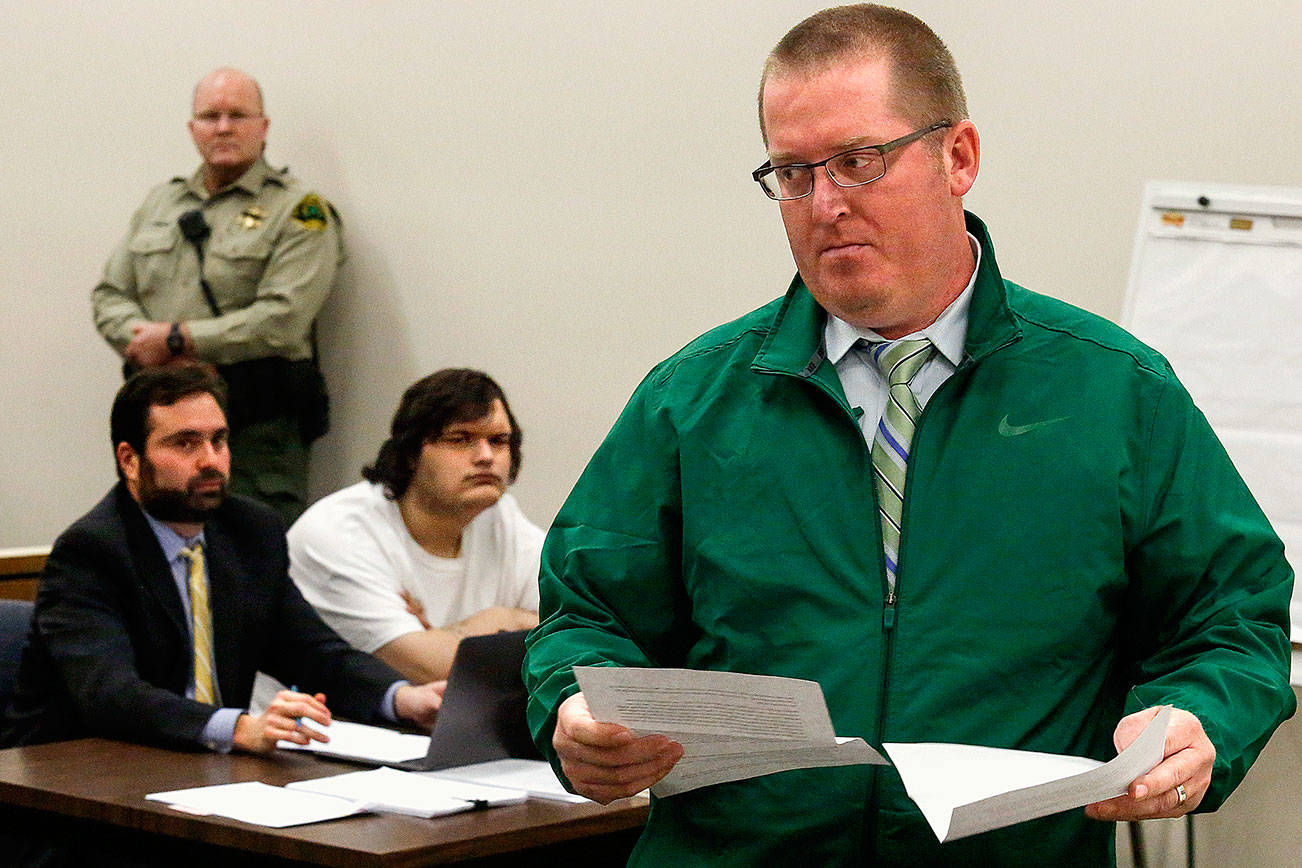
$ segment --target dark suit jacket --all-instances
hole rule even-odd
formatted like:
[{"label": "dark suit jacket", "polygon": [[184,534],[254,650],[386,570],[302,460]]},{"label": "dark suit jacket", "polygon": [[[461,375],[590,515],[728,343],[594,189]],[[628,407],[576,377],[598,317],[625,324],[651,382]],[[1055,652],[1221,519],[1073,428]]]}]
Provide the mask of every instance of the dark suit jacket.
[{"label": "dark suit jacket", "polygon": [[[175,746],[201,746],[201,733],[214,708],[185,698],[192,662],[191,644],[177,587],[154,532],[122,483],[58,538],[48,559],[38,595],[29,643],[20,667],[17,688],[0,737],[0,745],[9,746],[96,736]],[[350,648],[314,613],[287,576],[288,558],[283,525],[272,510],[240,496],[231,496],[218,514],[205,524],[205,553],[210,589],[217,681],[225,707],[247,707],[256,670],[262,670],[309,693],[324,692],[335,715],[375,721],[385,690],[402,676],[373,657]]]}]

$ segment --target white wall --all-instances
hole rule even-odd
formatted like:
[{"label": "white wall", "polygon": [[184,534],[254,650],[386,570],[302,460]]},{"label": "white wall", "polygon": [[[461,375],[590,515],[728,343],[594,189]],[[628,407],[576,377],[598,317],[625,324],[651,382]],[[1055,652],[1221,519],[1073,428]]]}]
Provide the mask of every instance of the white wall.
[{"label": "white wall", "polygon": [[[448,365],[482,366],[501,381],[526,429],[526,465],[516,492],[535,521],[546,524],[645,369],[700,332],[780,294],[793,271],[776,212],[747,176],[763,159],[752,103],[762,58],[788,27],[821,4],[791,0],[732,3],[685,0],[577,2],[291,2],[283,0],[0,1],[0,546],[47,544],[112,483],[106,409],[119,382],[116,359],[92,329],[87,295],[147,186],[194,167],[184,126],[192,83],[215,65],[236,64],[262,79],[272,123],[268,156],[318,184],[346,215],[351,259],[324,316],[323,352],[336,404],[336,428],[315,448],[314,488],[318,495],[350,482],[378,445],[402,387],[427,372]],[[971,109],[983,135],[985,163],[969,205],[989,222],[1006,276],[1114,318],[1119,317],[1143,181],[1157,178],[1296,185],[1302,132],[1301,17],[1296,0],[1062,2],[919,0],[909,5],[947,40],[965,74]],[[1272,811],[1263,836],[1296,853],[1297,811],[1280,812],[1293,786],[1266,762],[1231,804],[1249,827]],[[1199,832],[1204,853],[1217,854],[1217,820]]]},{"label": "white wall", "polygon": [[[118,379],[116,360],[90,325],[88,293],[148,185],[193,168],[195,158],[184,129],[192,83],[215,65],[236,64],[262,79],[272,120],[268,156],[316,183],[345,213],[351,259],[324,316],[323,353],[336,404],[336,428],[315,449],[314,489],[318,495],[351,481],[379,443],[401,389],[419,376],[447,365],[482,366],[501,381],[526,429],[526,463],[517,494],[536,521],[546,524],[643,372],[694,336],[781,293],[793,271],[776,212],[747,176],[764,157],[755,124],[754,93],[763,55],[787,28],[820,4],[804,2],[366,2],[0,2],[0,312],[0,546],[45,544],[95,500],[113,479],[105,416]],[[969,205],[989,222],[1006,276],[1112,317],[1119,316],[1142,182],[1150,177],[1296,185],[1302,81],[1295,60],[1302,22],[1294,0],[1249,0],[1226,7],[1162,0],[1081,4],[920,0],[910,6],[947,39],[965,74],[973,115],[984,135],[984,166]]]}]

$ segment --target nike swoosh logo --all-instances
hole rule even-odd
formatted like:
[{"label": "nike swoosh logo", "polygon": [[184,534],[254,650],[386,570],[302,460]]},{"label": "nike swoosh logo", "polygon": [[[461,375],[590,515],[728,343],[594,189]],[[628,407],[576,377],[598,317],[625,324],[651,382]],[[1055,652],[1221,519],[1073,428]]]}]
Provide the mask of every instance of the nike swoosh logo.
[{"label": "nike swoosh logo", "polygon": [[1022,425],[1014,425],[1010,424],[1008,415],[1005,415],[998,425],[998,433],[1005,437],[1012,437],[1022,435],[1039,428],[1070,419],[1069,415]]}]

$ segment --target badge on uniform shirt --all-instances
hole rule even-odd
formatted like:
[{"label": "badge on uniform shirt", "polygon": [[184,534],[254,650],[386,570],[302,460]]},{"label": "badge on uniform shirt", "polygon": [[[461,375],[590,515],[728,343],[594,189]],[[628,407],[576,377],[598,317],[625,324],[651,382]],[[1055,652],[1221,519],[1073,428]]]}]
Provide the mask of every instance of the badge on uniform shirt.
[{"label": "badge on uniform shirt", "polygon": [[292,217],[306,228],[312,230],[323,230],[327,224],[326,206],[316,194],[308,194],[296,205],[292,213]]},{"label": "badge on uniform shirt", "polygon": [[262,221],[265,215],[261,208],[257,206],[252,206],[245,209],[241,214],[241,221],[244,229],[249,230],[257,228]]}]

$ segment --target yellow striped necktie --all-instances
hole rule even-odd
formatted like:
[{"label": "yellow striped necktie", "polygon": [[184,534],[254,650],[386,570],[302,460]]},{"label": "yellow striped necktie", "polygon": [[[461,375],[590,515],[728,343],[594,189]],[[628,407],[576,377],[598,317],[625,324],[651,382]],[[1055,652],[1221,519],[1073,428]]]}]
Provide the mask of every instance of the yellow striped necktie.
[{"label": "yellow striped necktie", "polygon": [[189,561],[188,585],[190,601],[193,645],[194,649],[194,697],[196,701],[208,704],[217,704],[217,694],[214,675],[211,614],[208,598],[208,587],[202,543],[197,541],[191,545],[181,549],[180,554]]}]

